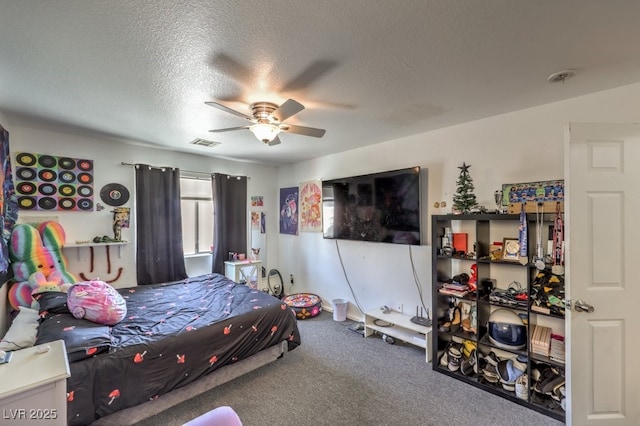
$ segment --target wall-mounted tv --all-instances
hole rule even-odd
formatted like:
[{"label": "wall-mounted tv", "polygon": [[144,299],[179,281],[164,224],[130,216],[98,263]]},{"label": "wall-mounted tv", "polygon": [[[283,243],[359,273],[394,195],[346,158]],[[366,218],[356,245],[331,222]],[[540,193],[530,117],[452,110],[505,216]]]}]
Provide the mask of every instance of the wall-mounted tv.
[{"label": "wall-mounted tv", "polygon": [[419,245],[421,236],[420,193],[420,167],[410,168],[322,181],[323,231],[324,238],[393,243],[402,244]]}]

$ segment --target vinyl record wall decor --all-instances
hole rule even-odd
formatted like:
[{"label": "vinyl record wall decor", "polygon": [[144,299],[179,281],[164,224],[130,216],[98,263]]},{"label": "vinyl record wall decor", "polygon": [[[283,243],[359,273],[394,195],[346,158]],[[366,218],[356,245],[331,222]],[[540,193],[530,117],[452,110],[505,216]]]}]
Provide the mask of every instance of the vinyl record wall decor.
[{"label": "vinyl record wall decor", "polygon": [[19,208],[24,210],[93,211],[94,205],[94,167],[93,160],[21,152],[16,154],[16,181],[15,185]]}]

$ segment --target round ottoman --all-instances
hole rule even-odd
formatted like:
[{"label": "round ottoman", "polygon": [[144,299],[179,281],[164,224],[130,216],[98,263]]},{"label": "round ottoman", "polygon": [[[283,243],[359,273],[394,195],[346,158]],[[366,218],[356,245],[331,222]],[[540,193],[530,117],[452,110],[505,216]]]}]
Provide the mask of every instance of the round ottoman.
[{"label": "round ottoman", "polygon": [[281,300],[292,309],[297,319],[301,320],[314,317],[322,312],[322,303],[321,299],[318,295],[310,293],[297,293],[286,296]]}]

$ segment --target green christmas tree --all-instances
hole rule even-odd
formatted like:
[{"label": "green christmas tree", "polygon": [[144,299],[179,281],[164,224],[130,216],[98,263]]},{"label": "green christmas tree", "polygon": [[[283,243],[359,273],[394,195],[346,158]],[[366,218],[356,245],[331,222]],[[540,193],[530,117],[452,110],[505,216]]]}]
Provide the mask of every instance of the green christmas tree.
[{"label": "green christmas tree", "polygon": [[468,170],[472,166],[466,165],[463,161],[463,166],[458,167],[461,171],[457,181],[457,190],[453,197],[453,205],[454,209],[462,213],[468,213],[470,209],[477,205],[476,197],[474,193],[473,194],[474,188],[473,181]]}]

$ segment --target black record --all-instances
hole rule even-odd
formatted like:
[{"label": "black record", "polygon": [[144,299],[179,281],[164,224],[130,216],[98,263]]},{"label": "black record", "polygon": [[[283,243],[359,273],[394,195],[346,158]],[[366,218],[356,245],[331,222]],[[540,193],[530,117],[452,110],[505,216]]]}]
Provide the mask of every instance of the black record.
[{"label": "black record", "polygon": [[35,179],[36,175],[36,171],[32,168],[23,167],[16,169],[16,174],[18,178],[18,179],[25,180],[31,180]]},{"label": "black record", "polygon": [[47,168],[55,167],[57,163],[55,157],[48,155],[43,155],[39,158],[38,162],[40,166]]},{"label": "black record", "polygon": [[38,190],[39,194],[43,195],[48,196],[54,195],[56,192],[56,186],[52,184],[46,183],[38,186]]},{"label": "black record", "polygon": [[66,197],[70,197],[75,195],[76,191],[76,190],[75,186],[66,184],[62,185],[58,188],[58,192],[61,196]]},{"label": "black record", "polygon": [[66,210],[72,210],[75,206],[76,204],[74,200],[70,198],[61,198],[58,203],[61,209]]},{"label": "black record", "polygon": [[90,199],[84,198],[82,198],[78,200],[77,205],[80,210],[92,210],[93,208],[93,201]]},{"label": "black record", "polygon": [[75,168],[76,162],[71,158],[65,157],[58,159],[58,164],[61,169],[67,170],[71,170]]},{"label": "black record", "polygon": [[57,178],[57,174],[55,171],[48,169],[43,169],[38,172],[38,176],[41,181],[47,182],[51,182],[56,180]]},{"label": "black record", "polygon": [[129,199],[129,192],[126,187],[120,184],[115,183],[111,183],[106,185],[101,189],[100,194],[102,201],[108,205],[113,206],[120,206],[126,203]]},{"label": "black record", "polygon": [[59,175],[59,179],[61,182],[68,183],[72,183],[75,181],[76,177],[74,173],[69,171],[61,171]]},{"label": "black record", "polygon": [[89,171],[93,169],[93,164],[91,160],[77,160],[76,164],[77,164],[78,169],[85,171]]},{"label": "black record", "polygon": [[35,197],[27,196],[21,196],[23,197],[18,197],[18,204],[20,209],[29,210],[34,209],[36,206],[36,201]]},{"label": "black record", "polygon": [[84,172],[80,173],[79,173],[77,177],[78,182],[82,184],[89,184],[93,182],[93,176],[91,173],[87,173]]},{"label": "black record", "polygon": [[80,185],[77,190],[78,194],[82,197],[89,197],[93,195],[93,187],[88,185]]},{"label": "black record", "polygon": [[36,159],[35,155],[28,153],[20,153],[16,155],[17,164],[25,166],[34,166],[36,163]]},{"label": "black record", "polygon": [[50,210],[55,209],[57,205],[57,201],[54,198],[50,197],[43,197],[38,200],[38,205],[41,209],[46,210]]},{"label": "black record", "polygon": [[36,187],[33,183],[27,182],[22,182],[18,184],[16,189],[19,194],[30,195],[34,194],[36,191]]}]

